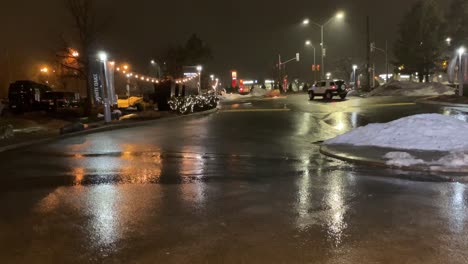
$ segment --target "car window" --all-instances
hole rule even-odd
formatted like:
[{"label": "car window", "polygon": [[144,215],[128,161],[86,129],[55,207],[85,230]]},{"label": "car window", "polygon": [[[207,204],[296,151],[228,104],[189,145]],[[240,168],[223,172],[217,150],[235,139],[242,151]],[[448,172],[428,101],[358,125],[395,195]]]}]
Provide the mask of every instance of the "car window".
[{"label": "car window", "polygon": [[320,85],[320,87],[322,87],[326,86],[326,82],[321,82]]},{"label": "car window", "polygon": [[330,86],[334,86],[335,84],[335,82],[330,82]]}]

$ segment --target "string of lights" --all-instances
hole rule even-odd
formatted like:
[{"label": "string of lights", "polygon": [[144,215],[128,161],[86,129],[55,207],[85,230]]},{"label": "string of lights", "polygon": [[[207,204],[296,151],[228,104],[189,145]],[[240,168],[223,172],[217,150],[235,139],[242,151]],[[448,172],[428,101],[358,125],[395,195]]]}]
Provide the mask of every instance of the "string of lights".
[{"label": "string of lights", "polygon": [[[150,76],[130,71],[130,67],[126,64],[123,65],[119,67],[116,67],[116,72],[120,73],[126,77],[127,78],[149,83],[159,83],[161,80],[155,77]],[[198,74],[196,74],[189,77],[181,78],[175,80],[176,84],[181,84],[186,83],[192,81],[197,78],[198,78]]]}]

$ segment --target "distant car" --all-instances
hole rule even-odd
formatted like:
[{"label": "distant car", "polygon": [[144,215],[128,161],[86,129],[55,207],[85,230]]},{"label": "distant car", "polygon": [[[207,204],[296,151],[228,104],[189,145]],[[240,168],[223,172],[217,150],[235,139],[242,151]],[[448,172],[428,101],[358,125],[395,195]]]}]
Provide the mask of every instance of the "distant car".
[{"label": "distant car", "polygon": [[65,92],[49,91],[44,94],[44,95],[41,101],[43,106],[46,110],[53,111],[54,111],[60,108],[71,108],[78,107],[80,102],[79,98],[79,94],[78,94],[71,92]]},{"label": "distant car", "polygon": [[312,100],[317,96],[321,96],[326,100],[332,100],[334,96],[338,96],[342,99],[345,99],[349,91],[349,89],[346,84],[345,81],[341,80],[323,80],[318,82],[312,87],[308,89],[309,99]]}]

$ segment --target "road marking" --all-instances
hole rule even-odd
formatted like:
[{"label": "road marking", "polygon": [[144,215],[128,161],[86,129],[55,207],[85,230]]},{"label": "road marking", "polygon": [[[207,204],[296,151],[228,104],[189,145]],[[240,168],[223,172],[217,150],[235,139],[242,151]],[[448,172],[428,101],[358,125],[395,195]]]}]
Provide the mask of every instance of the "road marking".
[{"label": "road marking", "polygon": [[407,106],[416,105],[416,103],[393,103],[389,104],[382,104],[368,105],[354,106],[352,106],[357,108],[368,107],[383,107],[400,106]]},{"label": "road marking", "polygon": [[229,113],[233,113],[250,112],[284,112],[291,111],[291,110],[286,108],[284,109],[236,109],[224,110],[220,110],[219,112]]}]

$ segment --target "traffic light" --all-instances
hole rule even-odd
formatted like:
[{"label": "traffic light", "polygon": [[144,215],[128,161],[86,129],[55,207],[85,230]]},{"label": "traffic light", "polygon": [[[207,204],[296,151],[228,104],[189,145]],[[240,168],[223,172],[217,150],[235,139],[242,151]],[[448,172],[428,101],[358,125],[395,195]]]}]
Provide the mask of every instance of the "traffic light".
[{"label": "traffic light", "polygon": [[320,71],[321,67],[321,66],[319,63],[316,67],[316,70],[319,71]]},{"label": "traffic light", "polygon": [[312,71],[315,72],[316,70],[316,66],[314,63],[312,66]]}]

